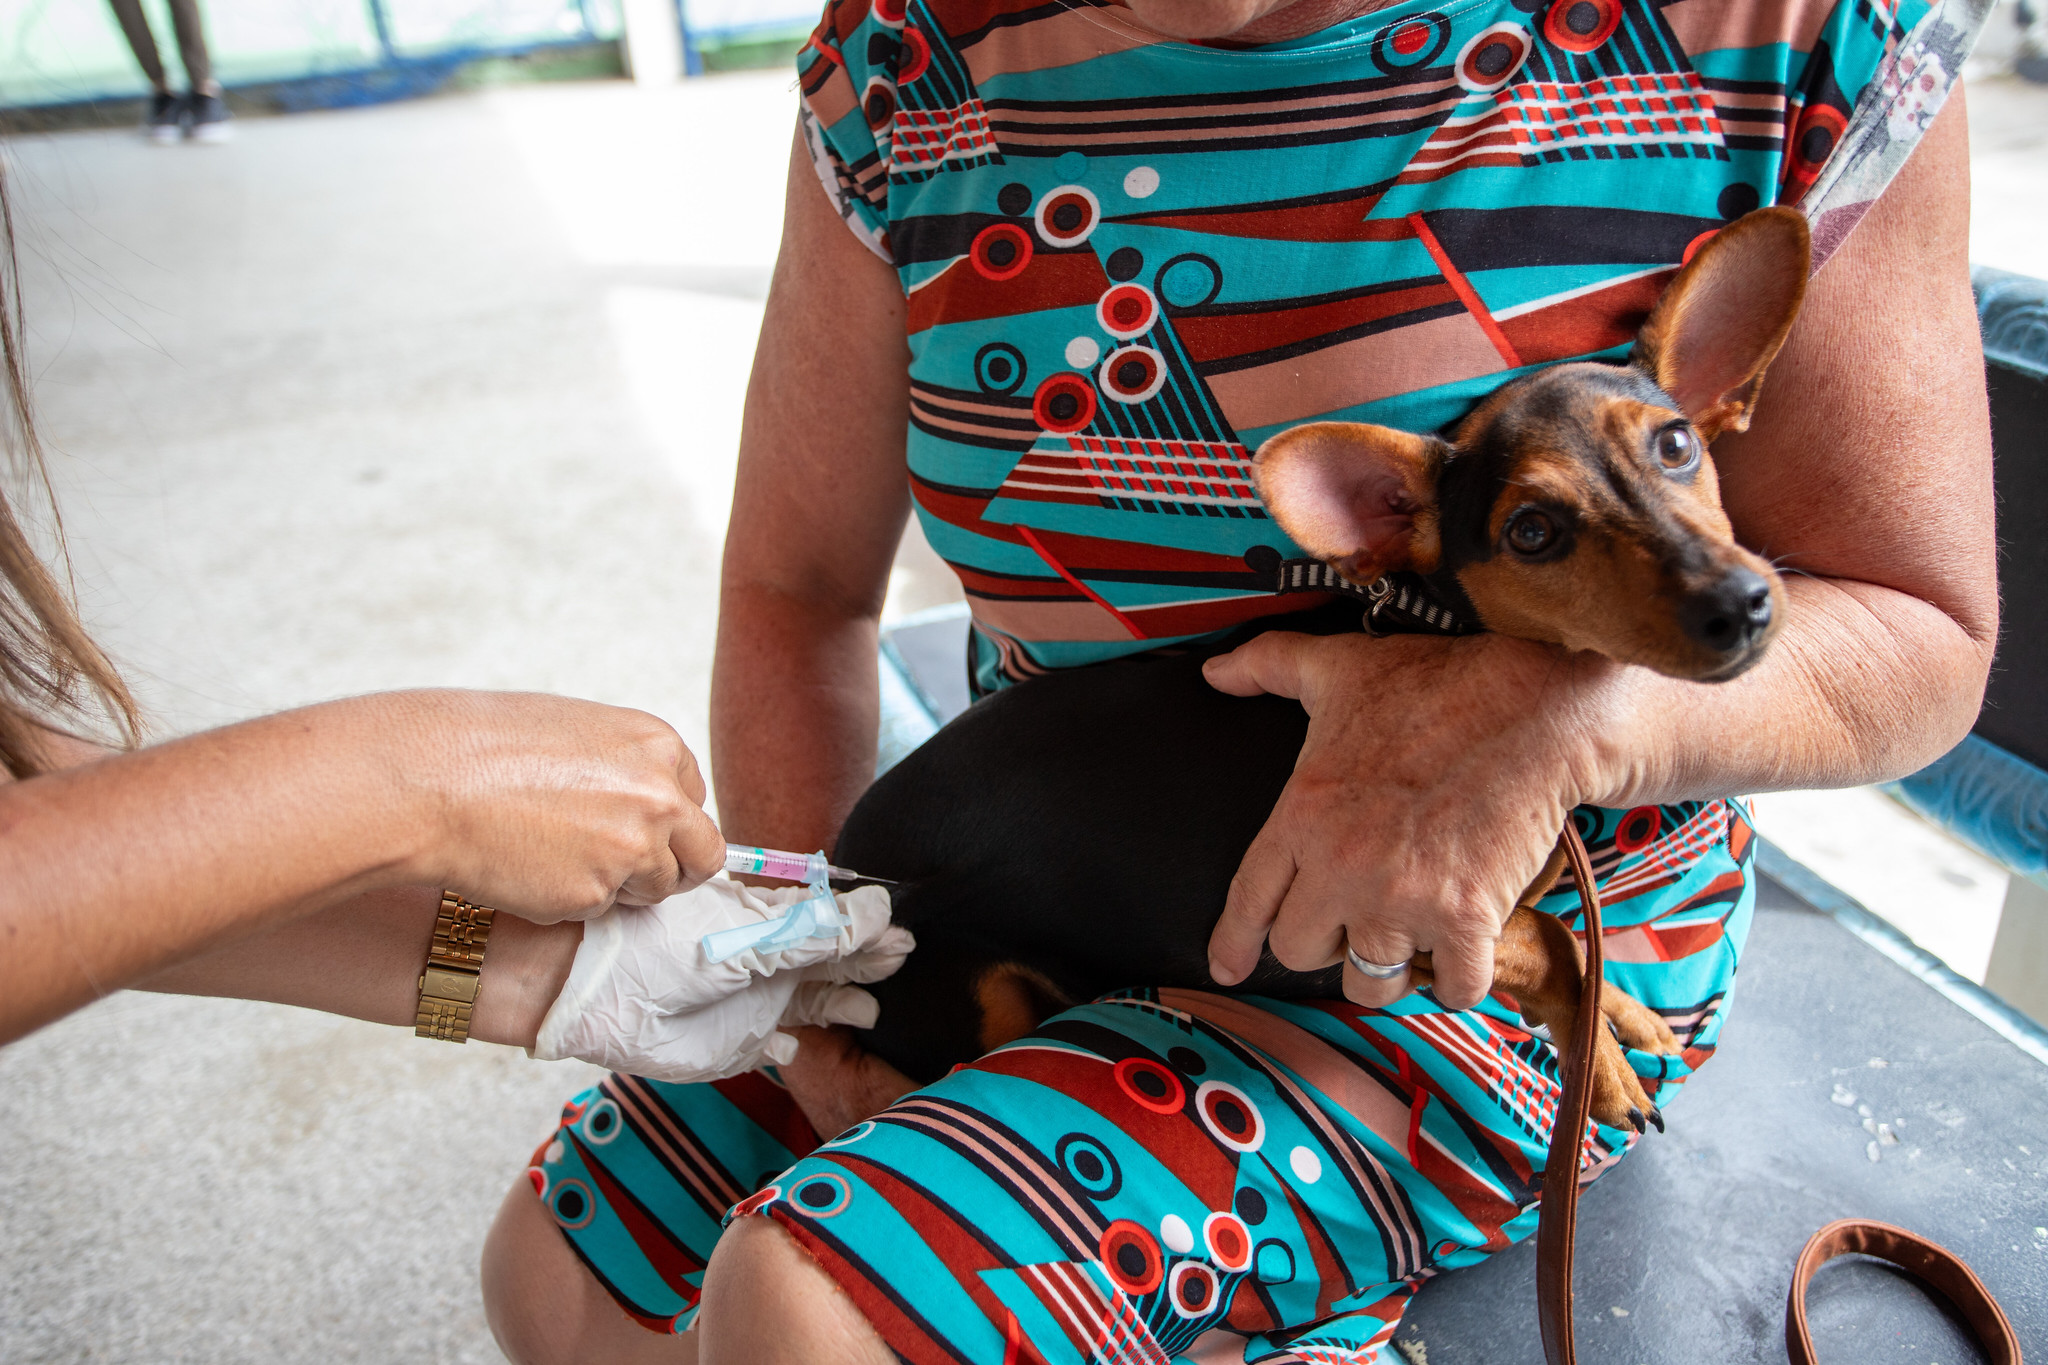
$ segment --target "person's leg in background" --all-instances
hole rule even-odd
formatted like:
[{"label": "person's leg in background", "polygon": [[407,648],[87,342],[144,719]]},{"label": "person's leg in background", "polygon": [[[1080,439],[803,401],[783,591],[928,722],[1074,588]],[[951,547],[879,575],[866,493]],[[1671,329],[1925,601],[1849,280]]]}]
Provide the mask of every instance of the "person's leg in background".
[{"label": "person's leg in background", "polygon": [[[202,142],[222,141],[230,134],[231,116],[222,95],[221,85],[214,78],[198,0],[169,0],[182,61],[188,78],[187,123],[191,136]],[[125,0],[130,4],[139,4],[139,0]]]},{"label": "person's leg in background", "polygon": [[182,103],[172,91],[140,0],[109,0],[110,5],[137,62],[153,89],[150,107],[144,121],[144,130],[152,139],[161,142],[175,141],[181,134]]}]

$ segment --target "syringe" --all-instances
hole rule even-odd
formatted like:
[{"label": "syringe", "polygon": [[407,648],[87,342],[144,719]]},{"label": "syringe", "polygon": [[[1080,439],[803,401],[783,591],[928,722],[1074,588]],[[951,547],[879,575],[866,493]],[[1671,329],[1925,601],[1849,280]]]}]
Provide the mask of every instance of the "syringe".
[{"label": "syringe", "polygon": [[843,881],[862,880],[856,872],[831,865],[822,851],[807,854],[757,847],[726,844],[725,868],[728,873],[771,877],[806,883],[821,879]]}]

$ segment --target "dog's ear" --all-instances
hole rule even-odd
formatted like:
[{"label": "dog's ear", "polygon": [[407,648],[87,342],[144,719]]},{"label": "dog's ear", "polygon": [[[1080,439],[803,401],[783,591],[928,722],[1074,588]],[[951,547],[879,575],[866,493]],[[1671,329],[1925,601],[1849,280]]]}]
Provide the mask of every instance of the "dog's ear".
[{"label": "dog's ear", "polygon": [[1255,458],[1254,480],[1269,512],[1295,542],[1357,584],[1369,584],[1387,572],[1402,569],[1433,571],[1440,557],[1437,499],[1438,474],[1453,447],[1441,440],[1368,424],[1325,422],[1295,427],[1266,441]]},{"label": "dog's ear", "polygon": [[1787,337],[1801,304],[1809,272],[1810,244],[1806,219],[1792,207],[1758,209],[1724,228],[1703,244],[1667,289],[1639,335],[1630,360],[1670,394],[1708,442],[1724,431],[1746,431],[1766,370]]}]

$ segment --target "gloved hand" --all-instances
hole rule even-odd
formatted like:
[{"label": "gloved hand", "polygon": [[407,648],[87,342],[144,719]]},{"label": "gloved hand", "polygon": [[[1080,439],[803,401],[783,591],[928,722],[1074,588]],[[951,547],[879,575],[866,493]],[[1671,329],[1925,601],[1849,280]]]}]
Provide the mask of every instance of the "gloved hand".
[{"label": "gloved hand", "polygon": [[717,964],[707,960],[700,941],[717,930],[774,919],[815,893],[804,887],[761,889],[715,878],[652,907],[620,907],[587,922],[566,984],[539,1029],[531,1055],[544,1061],[573,1057],[632,1074],[676,1083],[714,1080],[795,1057],[797,1040],[780,1029],[806,1024],[873,1025],[879,1010],[874,998],[855,984],[883,979],[896,970],[915,944],[907,930],[890,925],[888,892],[873,885],[835,896],[839,909],[853,921],[834,936],[802,939],[781,948],[750,948]]}]

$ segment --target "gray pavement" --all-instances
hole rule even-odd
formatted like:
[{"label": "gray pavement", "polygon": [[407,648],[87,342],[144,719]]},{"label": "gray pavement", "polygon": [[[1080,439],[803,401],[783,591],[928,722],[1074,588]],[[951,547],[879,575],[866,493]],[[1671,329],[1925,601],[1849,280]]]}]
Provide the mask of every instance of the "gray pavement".
[{"label": "gray pavement", "polygon": [[[624,83],[532,88],[361,111],[244,122],[231,148],[151,148],[126,135],[64,134],[7,147],[24,239],[40,398],[88,619],[133,676],[163,735],[364,689],[430,684],[553,690],[643,707],[670,719],[702,753],[718,558],[744,384],[775,244],[794,95],[777,73],[649,93]],[[478,1303],[474,1270],[487,1219],[562,1101],[596,1073],[479,1043],[459,1050],[374,1026],[256,1004],[118,995],[0,1054],[0,1362],[495,1361]],[[958,595],[941,564],[914,540],[896,577],[891,610],[914,610]]]},{"label": "gray pavement", "polygon": [[[743,386],[774,246],[793,95],[779,72],[647,92],[623,83],[517,89],[399,106],[245,122],[233,147],[156,149],[125,135],[72,132],[6,147],[23,224],[39,386],[87,616],[137,682],[164,735],[348,692],[416,684],[543,688],[649,708],[702,749],[717,562]],[[0,1362],[493,1361],[473,1271],[487,1219],[561,1102],[593,1072],[477,1043],[459,1050],[386,1029],[266,1005],[117,995],[0,1054]],[[1992,180],[1979,182],[1980,233],[1996,264],[2048,275],[2037,231],[2045,92],[1988,83],[1971,101]],[[913,534],[892,579],[891,612],[908,612],[958,596],[945,570]]]}]

